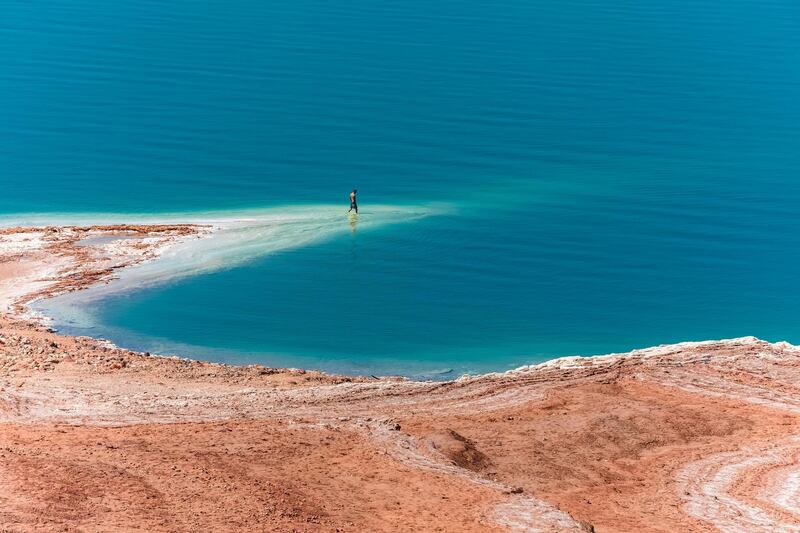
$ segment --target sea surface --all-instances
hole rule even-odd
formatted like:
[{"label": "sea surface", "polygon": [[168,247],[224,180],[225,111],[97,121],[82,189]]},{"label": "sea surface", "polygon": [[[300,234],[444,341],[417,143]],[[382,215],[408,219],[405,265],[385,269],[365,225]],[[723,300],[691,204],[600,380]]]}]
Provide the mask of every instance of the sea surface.
[{"label": "sea surface", "polygon": [[[563,355],[604,353],[673,342],[749,336],[800,343],[800,5],[797,1],[663,0],[389,1],[251,0],[205,1],[4,0],[0,6],[0,212],[5,223],[114,216],[126,219],[258,216],[261,225],[198,268],[135,288],[40,304],[62,331],[106,337],[123,346],[229,362],[319,368],[328,371],[437,377],[506,369]],[[362,213],[348,217],[347,193],[357,186]]]}]

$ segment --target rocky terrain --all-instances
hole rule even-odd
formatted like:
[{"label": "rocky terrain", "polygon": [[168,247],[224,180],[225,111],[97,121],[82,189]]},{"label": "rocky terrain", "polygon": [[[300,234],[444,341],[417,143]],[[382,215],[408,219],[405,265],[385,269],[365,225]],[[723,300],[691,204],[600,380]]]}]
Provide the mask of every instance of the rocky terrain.
[{"label": "rocky terrain", "polygon": [[[784,343],[771,344],[752,338],[666,346],[611,356],[560,359],[506,373],[432,382],[348,377],[258,366],[236,367],[131,352],[94,339],[63,336],[24,314],[30,300],[109,281],[119,270],[157,257],[161,250],[182,239],[202,238],[204,227],[188,226],[97,226],[90,228],[13,228],[0,233],[0,301],[6,310],[0,319],[0,531],[614,531],[800,531],[800,349]],[[125,236],[124,241],[107,240],[86,241],[97,236]]]}]

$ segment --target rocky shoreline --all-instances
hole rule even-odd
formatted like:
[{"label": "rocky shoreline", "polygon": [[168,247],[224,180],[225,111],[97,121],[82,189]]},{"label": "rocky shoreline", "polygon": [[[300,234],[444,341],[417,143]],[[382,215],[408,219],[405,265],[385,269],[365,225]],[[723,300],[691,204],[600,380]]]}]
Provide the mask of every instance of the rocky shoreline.
[{"label": "rocky shoreline", "polygon": [[107,282],[121,270],[154,258],[174,242],[201,237],[211,228],[193,224],[30,228],[11,228],[0,231],[0,405],[0,531],[148,530],[327,531],[751,531],[800,530],[800,468],[800,350],[785,343],[770,344],[753,338],[676,345],[592,358],[565,358],[509,372],[433,382],[339,376],[257,366],[238,367],[131,352],[91,338],[62,336],[24,314],[31,300]]}]

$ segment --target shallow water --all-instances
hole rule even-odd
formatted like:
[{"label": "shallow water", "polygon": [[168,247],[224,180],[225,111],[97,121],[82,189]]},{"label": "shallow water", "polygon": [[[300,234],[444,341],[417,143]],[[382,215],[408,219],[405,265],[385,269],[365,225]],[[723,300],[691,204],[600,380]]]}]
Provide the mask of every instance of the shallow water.
[{"label": "shallow water", "polygon": [[[368,373],[439,374],[503,369],[564,354],[617,351],[667,342],[751,335],[800,343],[797,318],[800,170],[800,12],[795,2],[654,1],[621,5],[593,0],[483,3],[445,2],[225,2],[103,2],[99,1],[4,2],[0,19],[0,110],[0,211],[26,221],[62,213],[193,213],[224,217],[245,208],[316,211],[326,222],[279,234],[281,247],[266,244],[275,234],[240,242],[214,256],[215,268],[197,268],[141,291],[118,293],[77,310],[63,302],[49,305],[63,329],[105,336],[125,346],[218,359]],[[375,225],[374,205],[424,214]],[[345,215],[347,192],[357,185],[363,210],[355,222]]]}]

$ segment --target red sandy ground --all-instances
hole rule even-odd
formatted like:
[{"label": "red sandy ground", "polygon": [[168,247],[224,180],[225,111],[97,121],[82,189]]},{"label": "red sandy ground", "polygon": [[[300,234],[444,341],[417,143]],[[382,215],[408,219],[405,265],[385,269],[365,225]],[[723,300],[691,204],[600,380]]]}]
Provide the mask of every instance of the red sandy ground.
[{"label": "red sandy ground", "polygon": [[[227,366],[137,354],[89,339],[62,337],[39,325],[7,314],[0,319],[0,531],[563,531],[800,531],[800,490],[789,481],[799,475],[800,350],[750,339],[674,346],[611,357],[561,361],[508,373],[437,383],[347,378],[302,371]],[[12,260],[36,264],[38,254],[54,254],[47,248]],[[54,239],[60,253],[70,257],[72,242]],[[0,272],[13,281],[21,269],[5,266]],[[95,272],[97,265],[85,256],[75,263]],[[58,291],[80,287],[73,282],[56,281]]]}]

